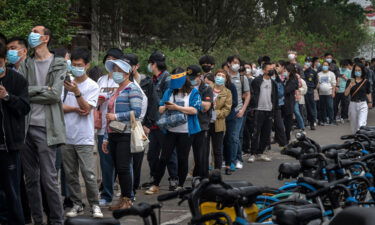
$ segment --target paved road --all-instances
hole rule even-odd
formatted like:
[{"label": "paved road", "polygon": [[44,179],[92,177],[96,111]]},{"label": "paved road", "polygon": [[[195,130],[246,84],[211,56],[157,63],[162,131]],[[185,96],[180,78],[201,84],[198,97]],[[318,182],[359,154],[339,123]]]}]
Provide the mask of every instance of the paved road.
[{"label": "paved road", "polygon": [[[273,158],[272,162],[265,162],[245,163],[244,168],[236,172],[230,176],[223,175],[224,180],[245,180],[249,181],[255,185],[280,186],[286,181],[281,182],[277,180],[278,170],[279,164],[286,161],[293,161],[293,159],[279,154],[279,148],[275,145],[273,145],[271,150],[267,153]],[[338,126],[333,126],[317,127],[317,130],[313,131],[307,130],[307,135],[322,145],[341,143],[340,136],[350,133],[349,124],[345,123]],[[162,224],[171,224],[175,223],[182,224],[186,224],[189,219],[189,212],[186,204],[179,206],[177,205],[177,201],[171,201],[164,204],[162,211],[161,220]],[[156,202],[156,196],[147,196],[143,194],[143,191],[139,191],[137,195],[137,202],[146,202],[151,203]],[[131,217],[121,220],[122,224],[133,224],[131,225],[143,224],[139,218]],[[144,161],[143,166],[142,182],[147,180],[149,168],[146,161]],[[375,125],[375,112],[374,110],[369,113],[369,125]],[[161,185],[161,193],[166,193],[168,188],[168,184],[166,179],[164,179]],[[110,212],[108,210],[104,209],[106,216],[110,216]],[[190,185],[190,181],[187,181],[186,185]]]}]

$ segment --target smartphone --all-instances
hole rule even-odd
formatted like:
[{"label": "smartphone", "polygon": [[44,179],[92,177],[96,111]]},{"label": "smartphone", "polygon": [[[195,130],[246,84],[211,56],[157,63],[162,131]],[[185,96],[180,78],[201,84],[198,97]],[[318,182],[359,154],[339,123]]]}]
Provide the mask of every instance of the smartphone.
[{"label": "smartphone", "polygon": [[71,80],[70,75],[66,75],[65,80],[63,81],[70,83],[71,83]]},{"label": "smartphone", "polygon": [[173,105],[173,103],[169,102],[165,102],[166,105]]}]

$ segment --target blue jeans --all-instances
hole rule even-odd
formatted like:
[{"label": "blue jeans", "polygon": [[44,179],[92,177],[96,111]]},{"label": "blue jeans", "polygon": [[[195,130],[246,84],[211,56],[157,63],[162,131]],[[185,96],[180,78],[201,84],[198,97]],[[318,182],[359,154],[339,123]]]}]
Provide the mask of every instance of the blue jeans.
[{"label": "blue jeans", "polygon": [[238,147],[237,154],[235,160],[236,161],[240,161],[240,162],[244,161],[242,159],[242,149],[244,138],[243,139],[244,135],[244,129],[246,121],[246,119],[248,111],[246,111],[243,116],[244,117],[238,118],[241,119],[241,126],[239,136],[240,143]]},{"label": "blue jeans", "polygon": [[238,150],[240,147],[240,134],[243,118],[234,118],[234,119],[227,121],[226,122],[226,134],[224,140],[225,146],[224,150],[225,154],[225,161],[227,166],[230,166],[231,164],[236,162],[237,154]]},{"label": "blue jeans", "polygon": [[[322,122],[327,122],[332,123],[334,120],[334,114],[333,99],[332,95],[321,95],[319,96],[320,110],[321,118]],[[328,122],[327,120],[327,116],[329,120]]]},{"label": "blue jeans", "polygon": [[296,100],[294,107],[294,112],[297,122],[299,130],[300,129],[305,129],[304,122],[304,120],[300,111],[299,104]]},{"label": "blue jeans", "polygon": [[102,145],[104,136],[103,135],[99,135],[97,136],[98,140],[98,150],[100,158],[100,164],[102,175],[102,181],[103,189],[101,193],[101,198],[106,200],[107,202],[111,202],[113,197],[113,189],[115,177],[115,173],[113,164],[113,160],[111,154],[105,154],[102,150]]}]

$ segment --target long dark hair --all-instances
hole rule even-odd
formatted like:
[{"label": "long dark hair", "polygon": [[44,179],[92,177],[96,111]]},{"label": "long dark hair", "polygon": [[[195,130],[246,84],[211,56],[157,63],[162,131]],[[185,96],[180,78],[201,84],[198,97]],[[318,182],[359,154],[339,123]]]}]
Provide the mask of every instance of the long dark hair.
[{"label": "long dark hair", "polygon": [[[186,80],[184,84],[180,89],[175,89],[173,90],[173,94],[176,95],[180,92],[178,91],[180,90],[185,94],[190,94],[190,92],[191,92],[193,88],[190,81],[189,77],[186,74]],[[184,68],[178,67],[176,68],[172,71],[172,74],[177,74],[185,72]]]},{"label": "long dark hair", "polygon": [[297,75],[296,77],[297,72],[296,67],[294,64],[289,63],[286,65],[286,69],[289,73],[288,79],[291,80],[297,80]]},{"label": "long dark hair", "polygon": [[360,67],[361,69],[361,78],[364,79],[367,77],[366,69],[364,65],[360,63],[355,63],[353,67],[352,73],[351,77],[354,78],[356,78],[355,73],[355,69],[356,67]]}]

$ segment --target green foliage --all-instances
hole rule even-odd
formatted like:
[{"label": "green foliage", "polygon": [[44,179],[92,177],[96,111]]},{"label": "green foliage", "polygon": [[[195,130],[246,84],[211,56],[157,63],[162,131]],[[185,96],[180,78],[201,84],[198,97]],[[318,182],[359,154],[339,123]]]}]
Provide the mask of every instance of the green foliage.
[{"label": "green foliage", "polygon": [[0,0],[0,32],[4,33],[8,37],[17,36],[26,37],[30,32],[32,27],[36,25],[43,25],[51,29],[53,33],[53,43],[60,44],[68,44],[72,39],[72,35],[76,29],[75,29],[69,25],[69,21],[74,15],[70,10],[70,2],[66,0]]}]

